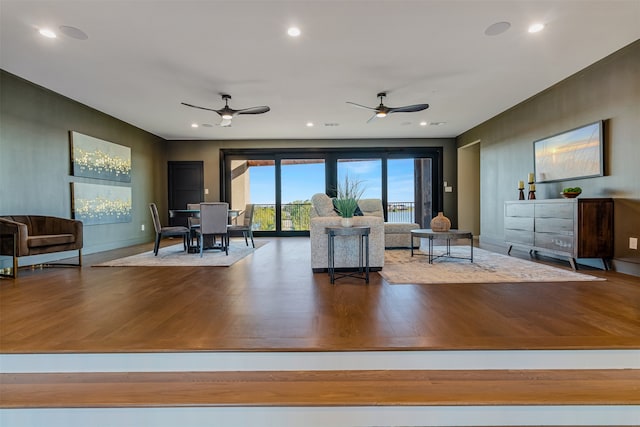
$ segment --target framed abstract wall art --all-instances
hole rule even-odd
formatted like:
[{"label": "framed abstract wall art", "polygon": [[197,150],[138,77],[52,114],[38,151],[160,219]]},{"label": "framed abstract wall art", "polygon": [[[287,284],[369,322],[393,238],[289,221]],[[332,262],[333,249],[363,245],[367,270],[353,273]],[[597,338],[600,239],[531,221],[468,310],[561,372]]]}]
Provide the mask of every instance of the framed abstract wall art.
[{"label": "framed abstract wall art", "polygon": [[563,133],[539,140],[534,142],[534,158],[535,182],[549,182],[600,176],[604,175],[603,142],[603,122],[599,121]]},{"label": "framed abstract wall art", "polygon": [[72,172],[73,176],[101,179],[120,182],[131,182],[131,148],[106,141],[70,130],[71,156]]},{"label": "framed abstract wall art", "polygon": [[131,187],[72,182],[72,218],[82,221],[84,225],[93,225],[100,224],[132,222],[132,196]]}]

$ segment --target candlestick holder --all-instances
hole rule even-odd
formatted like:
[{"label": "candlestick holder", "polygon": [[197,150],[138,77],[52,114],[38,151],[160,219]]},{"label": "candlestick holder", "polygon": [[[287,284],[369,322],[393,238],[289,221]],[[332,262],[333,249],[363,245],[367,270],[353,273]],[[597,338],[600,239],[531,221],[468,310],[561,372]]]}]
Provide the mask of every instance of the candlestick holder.
[{"label": "candlestick holder", "polygon": [[528,182],[529,186],[528,200],[534,200],[536,199],[535,192],[535,185],[533,181]]},{"label": "candlestick holder", "polygon": [[525,200],[524,191],[524,189],[522,188],[517,189],[519,190],[519,200]]}]

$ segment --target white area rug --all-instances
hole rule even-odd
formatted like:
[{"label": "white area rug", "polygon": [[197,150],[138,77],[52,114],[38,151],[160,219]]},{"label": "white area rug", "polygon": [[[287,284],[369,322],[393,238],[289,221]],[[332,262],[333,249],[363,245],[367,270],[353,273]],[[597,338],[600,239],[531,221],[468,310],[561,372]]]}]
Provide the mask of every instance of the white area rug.
[{"label": "white area rug", "polygon": [[186,253],[183,249],[183,244],[178,244],[160,248],[158,256],[154,256],[153,251],[146,252],[94,265],[99,267],[134,266],[170,267],[183,266],[217,266],[225,267],[231,265],[252,253],[268,243],[268,241],[255,241],[256,248],[246,246],[244,240],[231,240],[229,247],[229,255],[227,256],[224,251],[216,250],[205,250],[202,259],[199,253]]},{"label": "white area rug", "polygon": [[[586,274],[575,272],[568,267],[566,269],[558,268],[480,249],[474,247],[474,260],[472,264],[469,259],[445,258],[437,258],[432,264],[428,264],[428,258],[425,253],[417,250],[415,256],[411,257],[410,250],[385,250],[385,265],[379,273],[389,284],[426,284],[449,283],[506,283],[529,282],[595,281],[604,279]],[[451,256],[469,258],[470,252],[469,246],[451,246]],[[445,253],[445,247],[435,246],[434,255]]]}]

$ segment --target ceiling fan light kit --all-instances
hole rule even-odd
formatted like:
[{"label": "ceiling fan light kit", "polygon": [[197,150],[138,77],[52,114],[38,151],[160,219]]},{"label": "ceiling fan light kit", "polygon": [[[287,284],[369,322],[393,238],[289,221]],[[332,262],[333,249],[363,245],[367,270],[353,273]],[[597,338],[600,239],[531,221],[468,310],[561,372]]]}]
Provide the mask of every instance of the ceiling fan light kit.
[{"label": "ceiling fan light kit", "polygon": [[376,107],[370,107],[355,103],[347,101],[347,103],[356,107],[370,110],[375,112],[374,115],[366,122],[370,122],[374,117],[383,118],[389,114],[399,112],[417,112],[422,111],[430,107],[428,104],[418,104],[399,107],[388,107],[383,104],[383,99],[387,96],[386,92],[381,92],[376,95],[380,100],[380,104]]},{"label": "ceiling fan light kit", "polygon": [[236,110],[229,107],[227,102],[231,99],[231,95],[223,94],[221,96],[225,102],[225,106],[221,109],[218,110],[199,106],[183,102],[180,104],[190,107],[215,112],[221,116],[222,120],[219,126],[224,127],[229,127],[231,124],[232,118],[241,114],[262,114],[270,111],[270,107],[266,106],[259,106]]}]

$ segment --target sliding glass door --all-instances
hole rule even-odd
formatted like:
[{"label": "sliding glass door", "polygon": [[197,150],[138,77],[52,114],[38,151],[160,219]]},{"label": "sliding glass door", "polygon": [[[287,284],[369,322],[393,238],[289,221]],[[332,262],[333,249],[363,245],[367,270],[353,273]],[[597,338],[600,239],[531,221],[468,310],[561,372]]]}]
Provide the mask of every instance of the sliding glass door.
[{"label": "sliding glass door", "polygon": [[388,159],[387,164],[387,203],[387,221],[391,222],[412,223],[416,222],[415,199],[416,195],[415,184],[414,158],[404,158],[402,159]]},{"label": "sliding glass door", "polygon": [[363,190],[362,198],[382,198],[382,159],[378,158],[362,158],[358,159],[352,158],[341,158],[337,160],[337,182],[339,186],[347,177],[352,181],[360,182]]},{"label": "sliding glass door", "polygon": [[257,234],[292,235],[307,235],[309,228],[310,198],[317,193],[325,193],[334,196],[339,183],[347,176],[351,179],[361,181],[364,191],[362,198],[376,198],[382,200],[386,221],[428,224],[437,206],[442,206],[442,195],[440,191],[442,185],[441,146],[408,149],[330,149],[286,150],[276,153],[270,150],[251,149],[241,150],[221,150],[221,164],[225,173],[221,177],[221,199],[230,201],[232,209],[243,209],[248,202],[255,205],[254,230]]},{"label": "sliding glass door", "polygon": [[276,172],[275,161],[271,159],[255,159],[234,159],[230,161],[230,173],[231,189],[229,201],[231,209],[244,210],[247,203],[254,204],[253,225],[253,230],[276,231]]},{"label": "sliding glass door", "polygon": [[303,231],[308,231],[310,227],[309,218],[311,207],[310,199],[313,194],[325,192],[325,159],[281,159],[280,164],[280,230],[284,232]]}]

